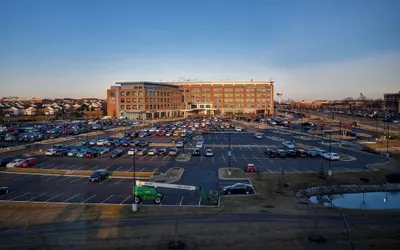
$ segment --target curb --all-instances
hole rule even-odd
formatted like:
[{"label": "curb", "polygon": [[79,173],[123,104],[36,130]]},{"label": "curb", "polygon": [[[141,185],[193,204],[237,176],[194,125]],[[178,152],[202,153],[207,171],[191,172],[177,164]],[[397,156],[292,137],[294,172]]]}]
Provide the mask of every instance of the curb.
[{"label": "curb", "polygon": [[[58,174],[40,173],[32,173],[14,172],[9,172],[1,171],[0,173],[9,174],[29,175],[33,175],[48,176],[58,176],[75,177],[80,178],[84,177],[89,178],[89,176],[85,175],[78,175],[62,174]],[[133,179],[133,177],[127,176],[128,177],[120,176],[114,176],[110,175],[109,178],[112,179]],[[151,177],[136,177],[134,178],[139,179],[147,180]]]}]

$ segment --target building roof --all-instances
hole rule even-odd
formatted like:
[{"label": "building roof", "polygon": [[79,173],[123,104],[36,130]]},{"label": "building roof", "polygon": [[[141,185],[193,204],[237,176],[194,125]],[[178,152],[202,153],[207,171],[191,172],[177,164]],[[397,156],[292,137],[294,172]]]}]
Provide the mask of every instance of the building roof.
[{"label": "building roof", "polygon": [[118,84],[122,86],[123,85],[140,84],[148,84],[164,86],[175,87],[179,87],[174,84],[163,82],[158,82],[142,81],[132,81],[130,82],[117,82],[114,84]]},{"label": "building roof", "polygon": [[205,85],[230,84],[236,85],[237,84],[252,84],[256,85],[267,84],[272,84],[275,82],[272,80],[267,80],[265,81],[197,81],[179,82],[168,82],[169,84],[181,86],[201,85]]}]

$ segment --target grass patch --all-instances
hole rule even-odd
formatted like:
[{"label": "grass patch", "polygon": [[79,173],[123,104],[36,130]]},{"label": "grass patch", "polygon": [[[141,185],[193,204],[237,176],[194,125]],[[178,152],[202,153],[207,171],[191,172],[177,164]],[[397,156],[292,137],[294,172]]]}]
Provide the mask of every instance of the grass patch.
[{"label": "grass patch", "polygon": [[[386,148],[387,146],[387,141],[385,140],[379,140],[374,144],[368,144],[368,147],[373,148],[371,149]],[[389,144],[389,148],[394,147],[400,147],[400,140],[388,140]]]},{"label": "grass patch", "polygon": [[[231,178],[244,178],[242,179],[248,178],[247,174],[241,169],[237,168],[219,168],[218,171],[218,176],[220,179]],[[229,172],[230,170],[231,174],[229,176]]]}]

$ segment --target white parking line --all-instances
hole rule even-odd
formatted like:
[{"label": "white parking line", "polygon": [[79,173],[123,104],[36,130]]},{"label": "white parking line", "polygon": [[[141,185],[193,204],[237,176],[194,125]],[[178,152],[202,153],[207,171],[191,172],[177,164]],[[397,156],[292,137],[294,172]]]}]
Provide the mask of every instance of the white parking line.
[{"label": "white parking line", "polygon": [[71,169],[77,165],[72,165],[68,167],[70,167],[70,169]]},{"label": "white parking line", "polygon": [[305,167],[302,167],[309,172],[313,172],[313,171]]},{"label": "white parking line", "polygon": [[72,178],[71,176],[69,177],[68,177],[58,180],[57,183],[58,183],[67,179]]},{"label": "white parking line", "polygon": [[342,169],[345,169],[347,171],[352,171],[350,169],[342,167],[344,168]]},{"label": "white parking line", "polygon": [[224,140],[228,140],[225,136],[224,139]]},{"label": "white parking line", "polygon": [[156,158],[157,158],[157,156],[153,156],[149,161],[151,161]]},{"label": "white parking line", "polygon": [[242,147],[241,146],[240,144],[239,146],[240,150],[243,151]]},{"label": "white parking line", "polygon": [[126,172],[130,172],[133,168],[132,166],[130,169],[126,170]]},{"label": "white parking line", "polygon": [[117,184],[126,179],[124,178],[123,178],[118,181],[113,184]]},{"label": "white parking line", "polygon": [[182,205],[182,203],[184,198],[183,195],[180,201],[180,204],[178,205]]},{"label": "white parking line", "polygon": [[81,202],[82,205],[84,203],[96,196],[96,194],[95,194],[90,197]]},{"label": "white parking line", "polygon": [[301,172],[296,169],[292,167],[290,168],[292,169],[296,172],[299,173]]},{"label": "white parking line", "polygon": [[84,178],[85,177],[79,177],[81,178],[76,178],[76,179],[70,182],[71,183],[73,183]]},{"label": "white parking line", "polygon": [[79,170],[87,166],[85,165],[84,165],[79,168],[75,170]]},{"label": "white parking line", "polygon": [[28,200],[29,201],[33,200],[37,198],[46,194],[48,193],[43,193],[41,194],[36,196]]},{"label": "white parking line", "polygon": [[62,193],[59,194],[45,201],[46,202],[47,202],[56,198],[64,194]]},{"label": "white parking line", "polygon": [[265,158],[269,161],[271,162],[269,163],[273,163],[273,161],[267,157]]},{"label": "white parking line", "polygon": [[263,150],[257,145],[257,148],[261,151]]},{"label": "white parking line", "polygon": [[250,151],[252,151],[251,147],[248,145],[246,146],[248,147]]},{"label": "white parking line", "polygon": [[271,174],[272,172],[269,168],[265,167]]},{"label": "white parking line", "polygon": [[32,192],[27,192],[29,193],[26,193],[22,195],[15,197],[14,198],[9,200],[10,201],[17,199],[26,195],[30,194]]},{"label": "white parking line", "polygon": [[122,167],[123,166],[120,166],[115,169],[113,170],[116,171]]},{"label": "white parking line", "polygon": [[232,156],[235,161],[236,163],[237,161],[235,157],[233,153]]},{"label": "white parking line", "polygon": [[45,166],[42,168],[51,169],[52,166],[54,166],[54,164],[50,164]]},{"label": "white parking line", "polygon": [[199,207],[201,204],[202,197],[201,195],[198,203]]},{"label": "white parking line", "polygon": [[108,181],[112,179],[108,178],[104,181],[100,182],[100,184],[103,184]]},{"label": "white parking line", "polygon": [[120,204],[122,204],[132,196],[129,195],[128,197],[123,200]]},{"label": "white parking line", "polygon": [[214,157],[212,157],[212,161],[214,162]]},{"label": "white parking line", "polygon": [[242,154],[243,158],[248,162],[249,162],[247,158]]},{"label": "white parking line", "polygon": [[55,169],[62,169],[63,166],[64,168],[65,164],[62,164],[57,166],[56,165]]},{"label": "white parking line", "polygon": [[42,180],[42,182],[45,182],[58,177],[60,176],[52,176],[52,177]]},{"label": "white parking line", "polygon": [[163,157],[162,161],[163,161],[169,156],[167,155],[164,157]]},{"label": "white parking line", "polygon": [[201,158],[201,162],[203,162],[203,156],[202,154],[200,160]]},{"label": "white parking line", "polygon": [[69,202],[67,201],[71,200],[76,197],[79,196],[79,193],[69,198],[62,203],[64,203]]},{"label": "white parking line", "polygon": [[102,202],[100,203],[102,204],[108,200],[113,197],[113,194],[111,195]]},{"label": "white parking line", "polygon": [[95,167],[94,165],[94,167],[89,169],[89,170],[93,170],[99,167],[97,164]]},{"label": "white parking line", "polygon": [[163,202],[167,196],[164,196],[162,200],[159,205],[161,206]]},{"label": "white parking line", "polygon": [[138,159],[139,161],[144,159],[145,157],[146,159],[146,155],[143,156]]},{"label": "white parking line", "polygon": [[225,158],[222,152],[221,153],[222,157],[224,161],[225,162],[226,162]]},{"label": "white parking line", "polygon": [[288,160],[296,164],[299,164],[297,161],[287,158]]},{"label": "white parking line", "polygon": [[260,162],[262,161],[260,160],[259,160],[253,153],[252,155],[253,157]]},{"label": "white parking line", "polygon": [[140,171],[141,172],[143,172],[146,168],[147,167],[143,167]]}]

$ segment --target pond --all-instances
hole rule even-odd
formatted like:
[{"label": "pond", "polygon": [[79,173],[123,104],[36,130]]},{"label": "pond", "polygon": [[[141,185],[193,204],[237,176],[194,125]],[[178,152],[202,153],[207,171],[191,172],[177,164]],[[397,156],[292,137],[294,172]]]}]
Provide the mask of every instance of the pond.
[{"label": "pond", "polygon": [[[343,194],[323,196],[319,199],[321,203],[323,202],[325,206],[331,206],[331,199],[333,205],[337,207],[353,209],[365,209],[369,210],[380,209],[400,209],[400,192],[371,192],[367,193],[361,193]],[[315,204],[318,202],[317,196],[310,197],[310,201]]]}]

